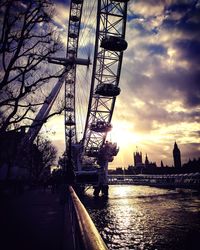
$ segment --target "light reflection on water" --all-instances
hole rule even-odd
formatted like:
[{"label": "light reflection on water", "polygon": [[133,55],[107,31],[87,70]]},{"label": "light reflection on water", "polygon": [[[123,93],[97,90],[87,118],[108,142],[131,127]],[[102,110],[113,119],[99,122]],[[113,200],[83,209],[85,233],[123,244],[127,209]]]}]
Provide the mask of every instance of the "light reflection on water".
[{"label": "light reflection on water", "polygon": [[193,250],[199,249],[200,243],[200,198],[199,194],[186,190],[173,190],[161,189],[144,186],[110,186],[109,191],[109,198],[107,199],[101,197],[97,198],[92,197],[92,190],[87,190],[87,196],[82,200],[103,238],[110,249],[162,250]]}]

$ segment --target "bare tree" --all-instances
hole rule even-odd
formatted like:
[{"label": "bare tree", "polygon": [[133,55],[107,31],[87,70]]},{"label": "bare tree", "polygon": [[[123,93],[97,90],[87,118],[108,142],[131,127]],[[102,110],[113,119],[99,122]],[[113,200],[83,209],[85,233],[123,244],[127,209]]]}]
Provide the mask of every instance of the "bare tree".
[{"label": "bare tree", "polygon": [[[63,71],[49,70],[47,66],[48,63],[46,59],[53,54],[60,50],[61,47],[58,36],[53,30],[52,18],[53,14],[53,8],[52,3],[48,0],[32,0],[28,1],[10,0],[5,0],[0,3],[0,135],[9,129],[15,129],[21,126],[30,126],[31,122],[34,118],[34,114],[37,110],[44,102],[47,93],[42,93],[42,88],[47,82],[50,83],[61,76]],[[61,113],[62,109],[54,113]]]},{"label": "bare tree", "polygon": [[32,149],[34,149],[32,152],[32,162],[34,166],[32,166],[32,174],[35,179],[38,179],[42,177],[42,176],[45,172],[45,170],[48,170],[55,162],[57,155],[57,150],[50,140],[49,140],[42,135],[39,135],[36,137],[35,144],[33,144]]},{"label": "bare tree", "polygon": [[58,165],[63,169],[64,169],[66,161],[68,161],[68,159],[65,153],[62,153],[64,154],[60,157],[59,157],[58,161]]}]

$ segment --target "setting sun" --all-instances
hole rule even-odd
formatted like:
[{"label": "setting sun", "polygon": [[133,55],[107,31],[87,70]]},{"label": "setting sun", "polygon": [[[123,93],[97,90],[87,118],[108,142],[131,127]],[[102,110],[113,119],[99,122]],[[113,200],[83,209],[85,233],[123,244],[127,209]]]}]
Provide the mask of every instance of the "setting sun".
[{"label": "setting sun", "polygon": [[127,122],[123,122],[121,121],[114,124],[113,127],[112,131],[108,134],[107,138],[112,141],[117,143],[119,147],[121,147],[125,148],[129,146],[131,145],[129,144],[137,144],[141,139],[138,135],[132,132],[133,128],[134,125],[131,125]]}]

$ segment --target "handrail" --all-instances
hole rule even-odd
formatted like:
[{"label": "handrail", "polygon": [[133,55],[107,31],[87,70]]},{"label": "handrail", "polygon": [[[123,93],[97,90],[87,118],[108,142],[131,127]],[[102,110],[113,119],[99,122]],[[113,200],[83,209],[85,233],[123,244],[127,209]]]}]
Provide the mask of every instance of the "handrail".
[{"label": "handrail", "polygon": [[82,244],[85,250],[108,250],[107,246],[106,245],[100,235],[98,231],[88,213],[76,194],[72,186],[69,186],[69,191],[70,197],[72,201],[75,212],[75,216],[77,219]]}]

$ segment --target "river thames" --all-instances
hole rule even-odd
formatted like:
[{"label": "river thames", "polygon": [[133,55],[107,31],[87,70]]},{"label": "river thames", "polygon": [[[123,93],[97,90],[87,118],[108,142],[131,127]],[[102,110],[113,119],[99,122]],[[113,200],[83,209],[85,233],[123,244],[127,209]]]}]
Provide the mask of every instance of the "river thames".
[{"label": "river thames", "polygon": [[109,195],[108,199],[100,197],[95,199],[92,195],[92,189],[88,190],[86,195],[82,201],[87,209],[101,235],[106,243],[109,249],[120,249],[151,250],[195,250],[199,249],[200,243],[200,194],[195,191],[187,190],[174,190],[162,189],[145,186],[132,186],[114,185],[109,187]]}]

